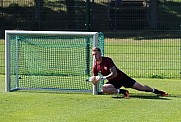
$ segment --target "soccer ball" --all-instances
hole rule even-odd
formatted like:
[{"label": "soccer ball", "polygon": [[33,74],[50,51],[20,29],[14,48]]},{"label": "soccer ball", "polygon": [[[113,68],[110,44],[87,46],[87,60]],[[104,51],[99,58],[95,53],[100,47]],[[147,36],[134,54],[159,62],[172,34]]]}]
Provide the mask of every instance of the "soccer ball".
[{"label": "soccer ball", "polygon": [[96,76],[92,76],[88,78],[88,81],[92,82],[96,80]]},{"label": "soccer ball", "polygon": [[89,77],[87,81],[94,83],[92,84],[97,84],[100,79],[100,76],[93,76]]}]

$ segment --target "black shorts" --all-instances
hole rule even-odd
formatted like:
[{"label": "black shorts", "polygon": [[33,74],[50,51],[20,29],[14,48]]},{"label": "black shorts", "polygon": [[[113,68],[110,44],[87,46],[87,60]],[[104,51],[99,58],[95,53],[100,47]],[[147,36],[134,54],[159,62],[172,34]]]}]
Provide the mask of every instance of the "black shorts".
[{"label": "black shorts", "polygon": [[109,81],[105,84],[111,84],[117,89],[121,88],[123,86],[126,88],[132,88],[133,84],[134,85],[136,81],[130,77],[128,76],[126,77],[125,77],[121,79],[118,81]]}]

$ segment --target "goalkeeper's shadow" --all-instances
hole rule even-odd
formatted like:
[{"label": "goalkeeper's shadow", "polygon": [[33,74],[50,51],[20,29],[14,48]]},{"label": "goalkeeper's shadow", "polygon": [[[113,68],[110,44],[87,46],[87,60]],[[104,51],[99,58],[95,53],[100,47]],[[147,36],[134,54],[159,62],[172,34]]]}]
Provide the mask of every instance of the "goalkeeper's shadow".
[{"label": "goalkeeper's shadow", "polygon": [[154,95],[156,96],[150,95],[137,95],[133,94],[135,95],[130,95],[129,98],[125,98],[121,96],[115,96],[111,98],[118,99],[132,99],[136,98],[141,99],[149,99],[162,100],[172,100],[168,98],[170,96],[166,97],[160,96]]}]

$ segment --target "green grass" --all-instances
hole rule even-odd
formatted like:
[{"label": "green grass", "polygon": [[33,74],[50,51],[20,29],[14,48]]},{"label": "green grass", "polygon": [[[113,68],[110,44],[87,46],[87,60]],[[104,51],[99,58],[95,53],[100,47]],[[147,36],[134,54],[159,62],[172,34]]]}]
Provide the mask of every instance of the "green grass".
[{"label": "green grass", "polygon": [[[148,39],[140,39],[136,38],[124,39],[116,39],[106,38],[105,41],[105,56],[110,56],[114,61],[118,67],[131,76],[137,77],[158,78],[180,78],[180,64],[181,66],[180,59],[181,61],[180,50],[181,42],[180,38],[168,38],[162,39],[158,38]],[[0,41],[0,59],[1,57],[0,64],[0,74],[4,74],[4,45],[3,41]],[[57,73],[52,69],[47,70],[49,71],[43,69],[41,73],[46,74],[53,74]],[[59,55],[56,54],[57,59],[59,59],[63,56],[64,56],[62,53],[58,52]],[[78,72],[79,68],[78,68],[77,72],[74,72],[74,74]],[[81,61],[81,56],[79,60],[80,63]],[[27,58],[30,55],[26,55]],[[57,63],[56,65],[58,65],[58,60]],[[37,65],[39,65],[38,62]]]},{"label": "green grass", "polygon": [[[159,38],[149,39],[134,38],[124,39],[116,39],[112,40],[111,38],[105,38],[105,56],[110,56],[118,67],[127,74],[132,77],[157,78],[163,79],[164,78],[175,78],[179,79],[181,75],[180,74],[180,59],[181,61],[180,52],[180,38],[175,38],[157,39]],[[19,81],[19,88],[45,88],[74,89],[92,89],[91,85],[84,82],[87,76],[87,75],[82,74],[85,73],[85,58],[83,61],[83,57],[70,52],[68,50],[63,52],[58,50],[49,50],[42,52],[39,48],[35,48],[29,44],[29,49],[34,54],[28,53],[24,54],[24,52],[28,52],[27,47],[22,45],[21,49],[19,50],[19,54],[21,54],[20,59],[23,58],[24,62],[22,60],[19,69],[19,74],[21,78]],[[15,81],[16,77],[12,75],[11,77],[12,81],[11,88],[17,87]],[[67,63],[72,65],[70,66],[65,64],[64,62],[67,62],[69,58],[72,58],[71,62]],[[2,54],[1,57],[2,61],[4,61],[4,54],[3,49],[0,53]],[[4,72],[4,64],[0,63],[2,68],[0,70],[2,70],[2,75]],[[36,57],[39,60],[31,60]],[[4,48],[3,42],[0,46]],[[76,50],[72,50],[72,52],[77,52],[77,48]],[[73,79],[74,84],[70,83]],[[84,51],[84,47],[80,49]],[[81,54],[85,54],[85,52],[81,52]],[[68,53],[70,57],[66,57]],[[11,55],[16,57],[16,54]],[[70,63],[74,61],[77,63]],[[40,51],[41,53],[36,53]],[[78,74],[82,73],[81,75]]]},{"label": "green grass", "polygon": [[141,92],[130,89],[131,99],[125,99],[121,97],[117,97],[113,95],[100,95],[94,96],[90,93],[66,93],[47,91],[26,91],[8,92],[4,92],[4,76],[0,76],[0,118],[1,122],[36,122],[34,121],[43,122],[53,122],[57,121],[66,122],[110,122],[108,121],[115,122],[119,121],[134,122],[150,122],[154,121],[161,122],[176,122],[181,121],[180,111],[181,109],[181,91],[180,89],[181,83],[179,80],[162,79],[136,79],[142,83],[168,91],[170,95],[167,97],[159,97],[153,94]]},{"label": "green grass", "polygon": [[[112,95],[100,95],[94,96],[90,93],[64,93],[57,91],[28,91],[4,92],[4,75],[0,75],[0,118],[1,122],[36,122],[34,121],[43,122],[52,122],[56,121],[67,122],[73,121],[74,122],[104,122],[109,122],[107,121],[116,122],[120,121],[133,122],[150,122],[154,121],[163,122],[176,122],[181,121],[180,111],[181,109],[181,92],[180,88],[181,84],[180,80],[176,79],[153,79],[137,78],[136,80],[143,84],[144,84],[167,91],[170,95],[167,97],[159,97],[151,93],[140,92],[135,90],[129,89],[131,97],[131,99],[124,99],[122,96],[117,98],[116,96]],[[174,39],[168,39],[164,40],[156,39],[154,41],[150,40],[136,40],[132,39],[126,40],[118,39],[113,41],[109,40],[106,40],[105,50],[105,54],[111,56],[115,62],[122,69],[126,68],[130,68],[130,70],[125,69],[128,74],[135,75],[139,72],[142,76],[146,76],[146,70],[141,70],[145,68],[153,68],[153,69],[149,70],[152,74],[154,70],[157,76],[160,70],[155,70],[154,68],[161,69],[164,68],[167,72],[162,76],[170,76],[171,73],[179,72],[180,62],[180,40]],[[55,78],[47,76],[46,81],[50,80]],[[146,60],[152,60],[148,65]],[[176,69],[169,72],[169,68]],[[1,59],[3,59],[4,54],[1,52],[2,56]],[[158,61],[161,61],[161,64],[157,65]],[[173,62],[177,61],[179,62],[179,64]],[[172,63],[169,66],[168,62]],[[180,74],[179,73],[178,78],[179,78]]]},{"label": "green grass", "polygon": [[[151,93],[140,92],[129,88],[131,99],[125,99],[121,96],[117,98],[116,96],[112,95],[101,95],[93,96],[92,93],[64,93],[57,91],[28,91],[4,92],[4,75],[0,75],[0,120],[3,122],[36,122],[34,121],[43,122],[52,122],[56,121],[67,122],[73,121],[74,122],[109,122],[107,121],[115,122],[119,121],[134,122],[150,122],[154,121],[163,122],[168,122],[172,121],[174,122],[181,121],[180,113],[181,107],[181,92],[180,88],[181,84],[180,80],[172,79],[154,79],[136,78],[140,83],[155,87],[167,91],[170,95],[167,97],[159,97]],[[176,49],[180,47],[179,44],[179,40],[174,39],[172,40],[162,40],[164,41],[156,40],[152,41],[142,40],[133,40],[135,39],[123,40],[120,39],[115,41],[107,40],[105,47],[105,54],[111,56],[115,62],[120,67],[127,67],[133,70],[130,71],[128,69],[129,74],[136,75],[136,70],[146,76],[145,74],[146,70],[140,70],[140,65],[143,68],[151,68],[157,66],[157,69],[160,69],[164,66],[165,69],[170,69],[167,67],[171,66],[171,68],[177,69],[177,65],[173,64],[175,60],[176,61],[180,61],[180,52]],[[50,80],[54,81],[54,77],[47,76],[46,80]],[[158,65],[154,61],[157,61],[160,60],[162,64]],[[144,61],[150,60],[152,61],[149,65]],[[165,76],[169,76],[169,74],[175,72],[166,72]],[[129,61],[139,61],[139,66],[138,66],[136,62],[126,62]],[[171,65],[164,61],[170,61]],[[160,71],[158,70],[149,70],[152,71]],[[2,53],[2,60],[4,55]]]},{"label": "green grass", "polygon": [[157,38],[155,39],[110,39],[110,38],[105,40],[105,56],[107,56],[112,57],[112,58],[118,67],[131,76],[142,77],[152,78],[153,77],[158,76],[161,78],[179,78],[180,76],[180,58],[181,60],[180,53],[180,39],[176,38],[168,39],[170,38],[162,39]]},{"label": "green grass", "polygon": [[4,74],[5,70],[4,66],[5,68],[5,51],[4,40],[1,40],[0,38],[0,74]]}]

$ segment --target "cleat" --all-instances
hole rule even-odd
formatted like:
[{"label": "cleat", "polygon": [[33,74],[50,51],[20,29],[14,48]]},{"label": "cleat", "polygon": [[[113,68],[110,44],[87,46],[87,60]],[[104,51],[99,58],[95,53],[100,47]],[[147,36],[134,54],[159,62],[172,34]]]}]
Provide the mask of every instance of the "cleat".
[{"label": "cleat", "polygon": [[124,98],[129,98],[129,91],[124,89],[119,89],[118,91],[120,92],[118,93],[117,94],[118,97],[121,93],[122,94],[124,95]]},{"label": "cleat", "polygon": [[103,95],[103,92],[101,91],[102,92],[98,92],[98,95]]},{"label": "cleat", "polygon": [[123,92],[124,98],[129,98],[129,91],[127,90],[125,90],[124,94]]},{"label": "cleat", "polygon": [[155,92],[154,93],[160,96],[168,96],[168,93],[164,92],[165,91],[155,89]]},{"label": "cleat", "polygon": [[168,93],[161,91],[164,92],[159,95],[161,96],[168,96]]}]

